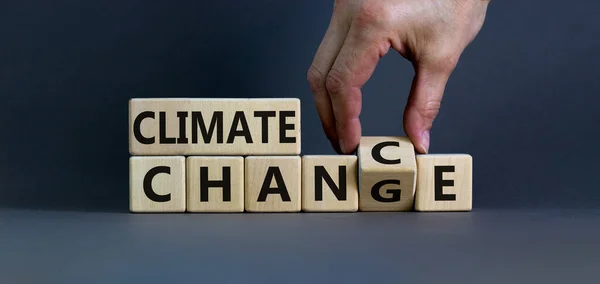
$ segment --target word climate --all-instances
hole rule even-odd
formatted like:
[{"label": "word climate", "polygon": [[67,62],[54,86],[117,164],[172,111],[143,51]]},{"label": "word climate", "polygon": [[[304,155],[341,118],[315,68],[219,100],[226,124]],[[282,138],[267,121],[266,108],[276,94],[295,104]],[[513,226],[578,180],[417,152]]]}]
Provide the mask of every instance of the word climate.
[{"label": "word climate", "polygon": [[300,154],[300,103],[298,99],[180,99],[147,100],[143,99],[132,99],[130,103],[130,122],[131,126],[130,145],[131,155],[248,155],[281,154],[296,155]]}]

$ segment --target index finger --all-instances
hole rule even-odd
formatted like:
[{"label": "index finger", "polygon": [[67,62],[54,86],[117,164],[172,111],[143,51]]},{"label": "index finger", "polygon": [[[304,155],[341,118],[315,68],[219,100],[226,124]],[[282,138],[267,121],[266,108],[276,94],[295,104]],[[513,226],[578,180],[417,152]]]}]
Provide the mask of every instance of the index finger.
[{"label": "index finger", "polygon": [[379,37],[375,34],[369,33],[369,29],[359,29],[355,27],[351,27],[347,37],[332,67],[327,76],[326,85],[331,101],[335,119],[337,136],[339,140],[339,146],[344,154],[352,153],[357,147],[359,143],[361,135],[361,127],[359,117],[361,111],[362,101],[362,97],[361,88],[371,77],[380,58],[386,54],[389,49],[390,45],[389,41],[383,37]]},{"label": "index finger", "polygon": [[318,114],[321,120],[323,128],[334,149],[339,153],[339,140],[336,133],[335,120],[329,95],[326,88],[326,79],[328,72],[332,66],[344,42],[349,28],[349,24],[343,16],[339,15],[334,12],[332,16],[331,22],[321,43],[318,48],[308,73],[308,78]]}]

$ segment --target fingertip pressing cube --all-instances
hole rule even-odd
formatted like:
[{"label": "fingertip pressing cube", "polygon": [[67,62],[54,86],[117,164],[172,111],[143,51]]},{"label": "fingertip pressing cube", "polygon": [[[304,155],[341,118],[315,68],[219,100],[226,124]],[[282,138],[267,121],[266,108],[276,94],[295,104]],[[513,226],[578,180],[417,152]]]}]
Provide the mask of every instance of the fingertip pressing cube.
[{"label": "fingertip pressing cube", "polygon": [[358,149],[359,171],[359,211],[409,211],[413,209],[414,205],[416,170],[416,165],[414,147],[410,140],[406,137],[362,137]]},{"label": "fingertip pressing cube", "polygon": [[186,158],[187,184],[187,212],[244,212],[244,159],[240,156],[236,157],[232,156],[195,156]]},{"label": "fingertip pressing cube", "polygon": [[316,156],[302,156],[302,210],[308,212],[356,212],[358,208],[357,157],[353,155],[327,156],[314,155]]},{"label": "fingertip pressing cube", "polygon": [[186,208],[185,193],[185,158],[181,156],[155,156],[151,157],[130,157],[130,212],[184,212]]},{"label": "fingertip pressing cube", "polygon": [[428,155],[417,155],[416,159],[418,168],[415,210],[420,211],[472,211],[472,157],[467,154],[430,154]]},{"label": "fingertip pressing cube", "polygon": [[299,156],[253,156],[245,158],[245,210],[249,212],[300,212],[301,208],[301,160]]}]

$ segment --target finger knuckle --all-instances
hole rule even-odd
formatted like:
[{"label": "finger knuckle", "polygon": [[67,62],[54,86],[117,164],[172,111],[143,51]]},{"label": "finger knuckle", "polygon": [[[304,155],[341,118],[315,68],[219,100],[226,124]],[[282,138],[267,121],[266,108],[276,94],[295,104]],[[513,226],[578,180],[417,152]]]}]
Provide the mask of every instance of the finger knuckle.
[{"label": "finger knuckle", "polygon": [[386,7],[382,1],[364,1],[360,7],[357,14],[356,19],[356,24],[365,27],[373,27],[371,26],[385,27],[389,26],[393,20],[390,10]]},{"label": "finger knuckle", "polygon": [[345,87],[347,83],[347,79],[345,78],[346,76],[341,72],[335,69],[331,69],[327,76],[325,84],[327,89],[331,96],[334,96],[340,94]]},{"label": "finger knuckle", "polygon": [[313,65],[312,64],[307,73],[307,79],[311,88],[312,92],[315,93],[321,91],[325,88],[325,77],[324,73],[319,70],[316,66]]},{"label": "finger knuckle", "polygon": [[458,63],[460,57],[460,53],[449,51],[445,51],[447,52],[442,51],[437,54],[431,61],[430,66],[434,69],[445,73],[449,73],[453,71],[456,67]]},{"label": "finger knuckle", "polygon": [[428,100],[423,103],[418,105],[416,108],[417,112],[424,118],[429,121],[433,121],[437,116],[439,112],[441,105],[442,104],[438,101],[434,100]]}]

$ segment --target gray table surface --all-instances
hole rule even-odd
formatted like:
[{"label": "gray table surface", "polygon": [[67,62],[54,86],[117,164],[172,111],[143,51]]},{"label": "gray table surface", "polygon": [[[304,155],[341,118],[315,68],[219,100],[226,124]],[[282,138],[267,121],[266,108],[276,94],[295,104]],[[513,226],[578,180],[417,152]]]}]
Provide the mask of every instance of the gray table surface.
[{"label": "gray table surface", "polygon": [[477,210],[467,213],[326,213],[316,214],[298,213],[276,214],[137,214],[110,212],[77,212],[14,210],[0,210],[0,283],[293,283],[537,283],[597,283],[600,270],[600,210]]}]

